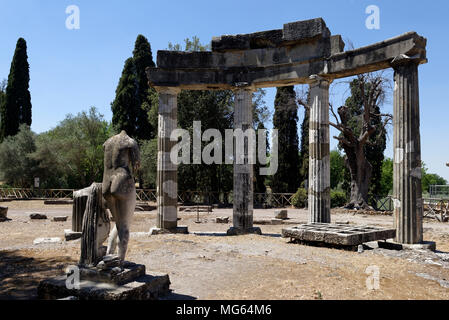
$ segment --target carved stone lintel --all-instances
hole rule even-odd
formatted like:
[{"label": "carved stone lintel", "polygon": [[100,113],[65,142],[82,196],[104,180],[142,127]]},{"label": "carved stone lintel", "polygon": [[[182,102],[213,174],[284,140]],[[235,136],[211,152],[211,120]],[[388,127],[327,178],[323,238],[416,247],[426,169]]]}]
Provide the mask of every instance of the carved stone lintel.
[{"label": "carved stone lintel", "polygon": [[394,69],[395,68],[399,66],[406,65],[411,63],[418,64],[427,63],[428,60],[426,58],[422,58],[422,56],[418,54],[413,56],[409,56],[405,54],[401,54],[395,58],[391,61],[391,65]]},{"label": "carved stone lintel", "polygon": [[177,87],[167,87],[157,86],[159,87],[154,87],[156,91],[160,94],[164,94],[177,95],[181,92],[181,89]]},{"label": "carved stone lintel", "polygon": [[329,86],[332,82],[333,80],[334,79],[326,78],[320,75],[314,74],[309,77],[310,82],[309,83],[310,86],[313,87],[322,84],[323,82],[326,83],[324,84]]}]

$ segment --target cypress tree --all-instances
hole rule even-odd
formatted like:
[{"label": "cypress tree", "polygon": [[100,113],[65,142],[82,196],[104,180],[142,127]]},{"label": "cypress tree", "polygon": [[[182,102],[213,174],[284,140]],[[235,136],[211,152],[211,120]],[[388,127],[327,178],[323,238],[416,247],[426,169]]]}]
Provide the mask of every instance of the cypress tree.
[{"label": "cypress tree", "polygon": [[296,192],[300,184],[299,175],[299,152],[298,143],[297,120],[298,122],[296,96],[293,86],[278,87],[275,102],[275,110],[273,118],[273,127],[278,130],[278,136],[279,140],[278,147],[278,162],[279,164],[277,173],[273,177],[272,185],[271,187],[273,192],[278,193]]},{"label": "cypress tree", "polygon": [[[113,114],[113,124],[116,129],[125,130],[132,137],[138,140],[148,140],[155,137],[156,133],[156,128],[150,123],[157,123],[157,119],[153,119],[153,121],[149,122],[149,114],[152,107],[152,101],[156,101],[155,97],[156,93],[154,89],[149,87],[146,72],[146,68],[155,66],[152,56],[151,46],[147,39],[142,35],[138,35],[133,52],[133,57],[128,59],[125,64],[116,92],[116,96],[114,101],[111,106]],[[152,112],[152,115],[157,117],[157,113]]]},{"label": "cypress tree", "polygon": [[[261,165],[260,164],[257,160],[254,166],[254,192],[257,193],[264,193],[266,192],[266,188],[265,184],[266,176],[260,174]],[[258,137],[257,132],[258,134],[259,130],[264,130],[265,128],[262,122],[259,122],[256,133],[256,151],[258,154],[260,146],[259,144]],[[268,154],[268,135],[265,142],[265,150],[266,148],[265,154]]]},{"label": "cypress tree", "polygon": [[151,46],[146,37],[142,35],[138,35],[133,53],[133,58],[136,70],[137,96],[138,105],[136,107],[136,137],[139,139],[150,139],[156,136],[155,128],[152,127],[148,118],[148,113],[151,109],[151,95],[155,94],[154,88],[149,87],[146,72],[146,67],[155,67],[155,64],[153,60]]},{"label": "cypress tree", "polygon": [[136,137],[136,106],[138,106],[136,72],[134,62],[132,58],[128,58],[125,63],[119,83],[116,91],[116,95],[115,99],[111,105],[112,113],[113,111],[112,124],[117,131],[125,130],[129,136]]},{"label": "cypress tree", "polygon": [[1,114],[0,137],[2,142],[6,137],[15,135],[18,133],[20,124],[26,124],[30,127],[32,120],[32,113],[31,96],[29,90],[29,68],[27,52],[27,46],[26,42],[23,38],[19,38],[17,42],[15,51],[11,65],[10,72],[8,78],[8,82],[4,98],[0,110]]},{"label": "cypress tree", "polygon": [[305,187],[309,187],[305,185],[308,179],[309,169],[309,128],[310,108],[304,108],[304,119],[301,125],[301,142],[300,146],[299,167],[299,173],[301,184]]}]

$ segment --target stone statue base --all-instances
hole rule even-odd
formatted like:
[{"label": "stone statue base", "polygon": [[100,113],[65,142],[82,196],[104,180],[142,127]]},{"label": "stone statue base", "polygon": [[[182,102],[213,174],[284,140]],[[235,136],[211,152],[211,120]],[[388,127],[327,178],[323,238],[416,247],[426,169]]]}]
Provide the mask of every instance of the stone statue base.
[{"label": "stone statue base", "polygon": [[168,274],[160,274],[146,275],[145,266],[126,261],[120,266],[111,264],[88,268],[80,267],[79,272],[80,278],[79,289],[68,289],[66,282],[68,275],[53,278],[41,281],[38,287],[38,298],[49,300],[60,299],[70,297],[80,300],[155,300],[169,293],[170,280]]}]

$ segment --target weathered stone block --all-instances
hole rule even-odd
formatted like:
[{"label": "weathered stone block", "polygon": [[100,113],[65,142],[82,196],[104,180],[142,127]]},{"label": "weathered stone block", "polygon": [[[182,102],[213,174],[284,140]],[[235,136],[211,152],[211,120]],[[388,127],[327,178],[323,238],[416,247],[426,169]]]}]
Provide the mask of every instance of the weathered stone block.
[{"label": "weathered stone block", "polygon": [[272,30],[253,33],[249,34],[229,35],[223,35],[219,37],[213,37],[211,44],[212,51],[224,52],[225,51],[233,51],[254,49],[263,48],[267,48],[279,46],[283,40],[282,37],[283,33],[281,29]]},{"label": "weathered stone block", "polygon": [[62,243],[62,242],[61,238],[55,237],[53,238],[38,238],[33,241],[34,246],[35,245],[46,244],[53,244]]},{"label": "weathered stone block", "polygon": [[7,217],[8,207],[6,207],[0,206],[0,222],[10,220]]},{"label": "weathered stone block", "polygon": [[53,221],[56,222],[63,222],[67,221],[68,217],[69,216],[55,216],[54,218],[53,216]]},{"label": "weathered stone block", "polygon": [[322,242],[327,244],[347,246],[357,246],[364,243],[373,241],[390,239],[395,237],[396,233],[396,229],[387,229],[378,227],[366,226],[349,226],[326,223],[312,223],[284,229],[282,231],[282,237],[287,238],[291,238],[306,242]]},{"label": "weathered stone block", "polygon": [[294,41],[305,40],[314,38],[319,37],[330,37],[330,32],[322,18],[318,18],[314,19],[284,24],[283,31],[283,41]]},{"label": "weathered stone block", "polygon": [[170,233],[176,234],[187,234],[189,233],[188,228],[187,226],[178,226],[175,228],[171,229],[155,228],[151,228],[149,234],[149,235],[172,234]]},{"label": "weathered stone block", "polygon": [[258,227],[254,227],[246,229],[243,229],[232,227],[231,228],[227,230],[227,235],[230,236],[240,235],[251,234],[256,234],[261,235],[262,233],[260,228]]},{"label": "weathered stone block", "polygon": [[32,213],[29,215],[30,219],[35,220],[43,220],[47,219],[47,216],[45,214],[39,213]]},{"label": "weathered stone block", "polygon": [[64,298],[70,296],[78,298],[80,300],[155,300],[169,293],[170,280],[168,274],[155,274],[151,275],[145,275],[135,279],[135,281],[121,285],[110,283],[105,283],[90,281],[80,281],[80,289],[68,289],[66,285],[67,275],[41,281],[38,287],[38,298],[48,300]]},{"label": "weathered stone block", "polygon": [[46,200],[45,199],[44,204],[49,205],[66,205],[73,204],[73,200],[71,199],[49,199],[51,200]]},{"label": "weathered stone block", "polygon": [[92,281],[97,282],[110,283],[120,285],[128,283],[134,281],[138,278],[145,275],[145,265],[136,264],[131,262],[125,261],[123,265],[123,268],[115,266],[113,267],[109,266],[103,269],[98,266],[93,268],[80,268],[80,281]]},{"label": "weathered stone block", "polygon": [[281,219],[283,220],[288,219],[288,210],[284,209],[279,209],[281,210],[275,210],[275,218],[277,219]]},{"label": "weathered stone block", "polygon": [[220,223],[225,224],[229,223],[229,217],[217,217],[215,221],[217,222],[215,223]]},{"label": "weathered stone block", "polygon": [[331,55],[343,52],[345,47],[345,44],[343,40],[342,39],[341,35],[333,35],[335,36],[331,36],[330,40],[331,44]]},{"label": "weathered stone block", "polygon": [[82,232],[76,232],[69,229],[65,229],[67,230],[64,230],[64,234],[65,238],[66,241],[70,241],[74,240],[79,239],[82,237]]}]

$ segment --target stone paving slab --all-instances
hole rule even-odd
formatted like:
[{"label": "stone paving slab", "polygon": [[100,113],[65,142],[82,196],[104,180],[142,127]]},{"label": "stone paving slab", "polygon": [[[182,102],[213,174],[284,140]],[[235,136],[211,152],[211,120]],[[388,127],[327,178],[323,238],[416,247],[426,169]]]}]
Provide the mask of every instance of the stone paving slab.
[{"label": "stone paving slab", "polygon": [[282,232],[282,237],[287,238],[291,238],[306,242],[319,242],[333,245],[356,246],[367,242],[390,239],[394,238],[397,230],[371,226],[351,226],[338,224],[316,223],[312,223],[283,229]]}]

